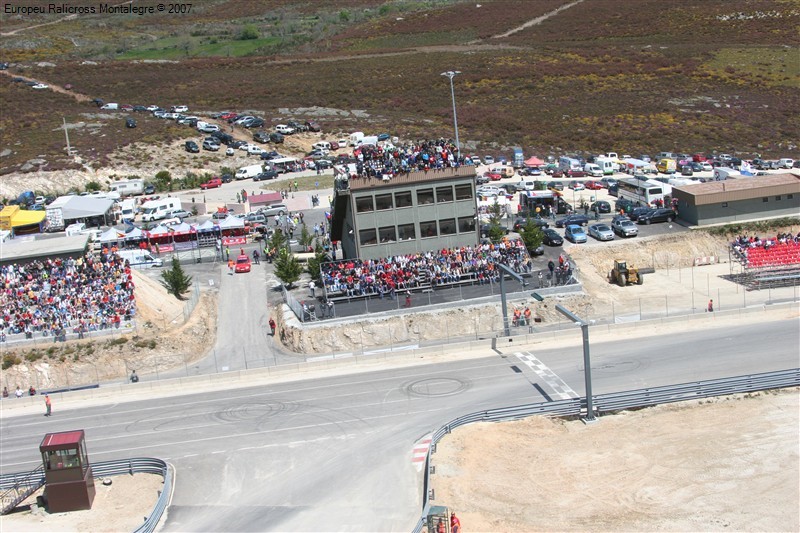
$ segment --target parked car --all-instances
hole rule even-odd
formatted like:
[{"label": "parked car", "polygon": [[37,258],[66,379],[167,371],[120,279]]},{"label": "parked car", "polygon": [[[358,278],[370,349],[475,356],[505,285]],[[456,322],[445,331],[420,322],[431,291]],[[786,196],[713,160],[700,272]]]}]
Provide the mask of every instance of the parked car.
[{"label": "parked car", "polygon": [[306,120],[305,125],[306,126],[308,131],[313,132],[320,132],[321,130],[319,124],[314,121],[307,121]]},{"label": "parked car", "polygon": [[483,163],[486,165],[490,165],[494,163],[495,161],[494,157],[490,155],[485,155],[483,159]]},{"label": "parked car", "polygon": [[563,245],[563,240],[561,236],[554,229],[550,228],[545,228],[543,231],[544,237],[543,244],[550,246],[559,246]]},{"label": "parked car", "polygon": [[244,127],[249,129],[252,128],[258,128],[263,127],[265,124],[265,120],[259,117],[254,117],[253,119],[246,121],[243,125]]},{"label": "parked car", "polygon": [[617,234],[623,237],[632,237],[638,235],[638,229],[634,223],[630,220],[626,218],[618,218],[613,220],[611,226],[613,231]]},{"label": "parked car", "polygon": [[569,184],[569,188],[574,190],[577,191],[585,190],[585,187],[583,183],[579,182],[570,182]]},{"label": "parked car", "polygon": [[578,178],[587,177],[587,173],[583,170],[579,169],[573,169],[566,172],[567,176],[571,178]]},{"label": "parked car", "polygon": [[600,183],[606,188],[610,188],[611,186],[615,186],[617,183],[617,179],[605,177],[600,180]]},{"label": "parked car", "polygon": [[681,175],[684,176],[693,176],[693,171],[694,173],[692,166],[689,164],[681,166]]},{"label": "parked car", "polygon": [[636,223],[643,224],[650,224],[656,222],[672,222],[676,217],[675,212],[670,208],[655,208],[639,216]]},{"label": "parked car", "polygon": [[208,181],[200,185],[200,189],[204,190],[221,187],[222,185],[222,180],[219,178],[213,178]]},{"label": "parked car", "polygon": [[186,152],[195,153],[199,153],[200,149],[196,142],[192,141],[186,141],[185,146],[184,144]]},{"label": "parked car", "polygon": [[216,142],[205,140],[202,145],[204,150],[213,151],[218,151],[220,147],[219,146]]},{"label": "parked car", "polygon": [[242,254],[237,257],[234,269],[236,273],[247,273],[251,271],[251,262],[249,256],[245,254]]},{"label": "parked car", "polygon": [[592,190],[599,190],[604,188],[602,183],[597,181],[588,181],[584,183],[584,185],[585,189]]},{"label": "parked car", "polygon": [[518,216],[514,222],[513,229],[518,232],[527,225],[528,221],[530,221],[534,224],[540,228],[546,228],[550,226],[547,221],[539,216],[534,216],[530,217]]},{"label": "parked car", "polygon": [[168,214],[169,217],[177,218],[181,220],[193,216],[191,212],[181,209],[180,210],[176,210]]},{"label": "parked car", "polygon": [[260,147],[256,145],[251,144],[249,145],[248,146],[247,151],[248,155],[259,155],[265,151]]},{"label": "parked car", "polygon": [[572,214],[560,219],[556,220],[556,227],[565,227],[569,225],[576,225],[581,226],[588,225],[589,219],[586,215],[578,214]]},{"label": "parked car", "polygon": [[476,178],[476,184],[478,185],[482,185],[490,182],[489,177],[484,174],[485,175],[477,175]]},{"label": "parked car", "polygon": [[150,184],[146,184],[144,188],[143,193],[146,195],[150,195],[154,194],[156,190],[154,185]]},{"label": "parked car", "polygon": [[586,243],[588,239],[582,227],[578,225],[571,224],[566,226],[565,230],[565,234],[564,238],[576,244],[579,243]]},{"label": "parked car", "polygon": [[189,110],[188,106],[184,105],[176,105],[178,106],[173,106],[171,107],[171,111],[175,113],[185,113],[189,111]]},{"label": "parked car", "polygon": [[136,128],[137,124],[135,120],[132,118],[126,118],[126,127],[129,128]]},{"label": "parked car", "polygon": [[225,152],[226,156],[231,156],[235,155],[235,151],[232,147],[228,147]]},{"label": "parked car", "polygon": [[631,209],[630,210],[626,209],[626,213],[629,219],[633,221],[638,221],[639,217],[651,211],[653,208],[645,206],[639,206]]},{"label": "parked car", "polygon": [[564,186],[562,182],[552,181],[547,183],[547,188],[550,189],[560,191],[564,191]]},{"label": "parked car", "polygon": [[502,175],[500,173],[490,172],[485,172],[484,175],[486,177],[491,181],[499,181],[502,179]]},{"label": "parked car", "polygon": [[287,214],[289,211],[285,204],[274,204],[267,207],[260,208],[257,212],[267,217],[272,216]]},{"label": "parked car", "polygon": [[377,140],[380,142],[382,141],[386,141],[390,139],[390,135],[387,133],[382,133],[377,136]]},{"label": "parked car", "polygon": [[290,134],[296,133],[295,132],[294,128],[290,127],[290,126],[282,124],[280,124],[276,126],[275,131],[278,133],[285,135],[292,135]]},{"label": "parked car", "polygon": [[274,170],[266,170],[253,177],[253,181],[260,181],[264,180],[275,179],[278,177],[278,173]]},{"label": "parked car", "polygon": [[267,218],[262,214],[255,212],[251,212],[253,213],[248,213],[245,217],[245,221],[254,224],[267,224]]},{"label": "parked car", "polygon": [[609,202],[605,201],[597,201],[592,203],[590,207],[590,211],[600,213],[600,214],[605,213],[611,213],[611,206]]},{"label": "parked car", "polygon": [[36,83],[30,87],[32,87],[34,89],[40,90],[43,89],[48,89],[49,87],[49,85],[40,83]]},{"label": "parked car", "polygon": [[283,134],[277,132],[274,132],[270,133],[269,138],[270,142],[277,144],[280,144],[284,142],[284,138]]},{"label": "parked car", "polygon": [[594,224],[589,227],[589,235],[600,241],[608,241],[614,239],[614,234],[611,228],[606,224]]}]

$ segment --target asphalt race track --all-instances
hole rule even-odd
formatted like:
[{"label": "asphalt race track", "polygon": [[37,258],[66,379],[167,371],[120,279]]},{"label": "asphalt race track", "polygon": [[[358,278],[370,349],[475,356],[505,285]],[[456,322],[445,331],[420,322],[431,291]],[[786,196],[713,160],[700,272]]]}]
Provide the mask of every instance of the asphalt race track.
[{"label": "asphalt race track", "polygon": [[[483,409],[540,401],[554,396],[553,380],[545,380],[522,362],[513,350],[468,360],[452,354],[452,360],[207,393],[191,392],[165,399],[148,399],[58,411],[52,418],[6,411],[1,422],[2,472],[26,472],[39,464],[38,445],[45,432],[85,428],[90,459],[103,460],[141,456],[158,456],[174,464],[177,472],[175,494],[164,529],[169,531],[409,531],[417,520],[421,505],[421,474],[411,461],[414,442],[456,416]],[[595,393],[600,393],[797,367],[800,337],[795,319],[711,329],[637,339],[592,343],[592,362]],[[519,346],[520,353],[534,355],[578,395],[583,393],[581,346],[562,347]]]}]

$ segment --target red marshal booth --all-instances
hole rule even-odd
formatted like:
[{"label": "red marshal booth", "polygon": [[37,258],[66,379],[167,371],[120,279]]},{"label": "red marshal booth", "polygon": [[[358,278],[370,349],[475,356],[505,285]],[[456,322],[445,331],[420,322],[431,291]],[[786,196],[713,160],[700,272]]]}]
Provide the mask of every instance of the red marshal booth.
[{"label": "red marshal booth", "polygon": [[48,511],[52,513],[91,509],[95,493],[94,479],[86,450],[85,435],[83,430],[46,434],[40,445],[45,474],[45,494]]}]

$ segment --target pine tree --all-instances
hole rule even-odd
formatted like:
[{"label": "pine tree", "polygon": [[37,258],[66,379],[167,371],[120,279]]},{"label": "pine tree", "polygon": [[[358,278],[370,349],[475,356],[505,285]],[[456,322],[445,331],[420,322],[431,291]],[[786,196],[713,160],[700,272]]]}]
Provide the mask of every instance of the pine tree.
[{"label": "pine tree", "polygon": [[169,294],[173,294],[179,300],[185,300],[183,294],[187,292],[192,283],[192,278],[186,275],[181,266],[177,258],[173,257],[172,262],[172,268],[161,273],[162,278],[161,283],[167,290]]},{"label": "pine tree", "polygon": [[317,242],[315,249],[315,253],[314,257],[308,260],[306,270],[307,272],[315,283],[320,281],[321,277],[321,265],[328,260],[322,247]]},{"label": "pine tree", "polygon": [[275,273],[278,278],[286,284],[288,289],[293,288],[293,284],[300,279],[300,275],[302,272],[302,267],[297,259],[284,248],[279,250],[275,262]]}]

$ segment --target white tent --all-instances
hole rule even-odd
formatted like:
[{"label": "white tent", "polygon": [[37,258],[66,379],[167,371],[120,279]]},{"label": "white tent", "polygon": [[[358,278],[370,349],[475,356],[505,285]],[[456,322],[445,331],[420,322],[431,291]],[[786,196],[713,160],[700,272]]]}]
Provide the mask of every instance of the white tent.
[{"label": "white tent", "polygon": [[243,219],[233,216],[229,216],[221,221],[220,220],[219,226],[220,230],[244,228],[245,224]]},{"label": "white tent", "polygon": [[144,232],[138,227],[133,226],[129,231],[127,231],[124,238],[127,240],[132,240],[141,239],[145,237]]},{"label": "white tent", "polygon": [[112,227],[107,230],[100,235],[99,241],[103,243],[110,242],[117,242],[126,238],[126,234],[123,232]]},{"label": "white tent", "polygon": [[203,232],[216,231],[217,227],[212,220],[207,220],[194,228],[199,232]]}]

